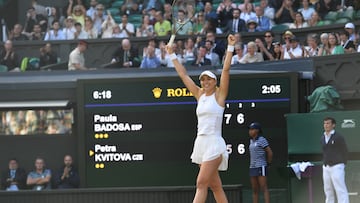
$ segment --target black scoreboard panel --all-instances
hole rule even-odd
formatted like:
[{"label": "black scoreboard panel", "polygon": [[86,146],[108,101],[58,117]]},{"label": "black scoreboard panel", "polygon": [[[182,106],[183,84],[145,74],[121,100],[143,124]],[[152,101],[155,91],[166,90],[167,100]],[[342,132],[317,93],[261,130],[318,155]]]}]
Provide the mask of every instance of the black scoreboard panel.
[{"label": "black scoreboard panel", "polygon": [[[164,186],[195,185],[198,169],[196,165],[191,163],[190,157],[194,140],[196,136],[197,121],[195,113],[196,101],[178,77],[145,77],[141,78],[131,78],[80,80],[78,84],[78,121],[81,128],[79,132],[82,154],[84,159],[85,181],[85,187],[105,187]],[[248,148],[249,140],[247,126],[254,121],[260,122],[263,127],[264,135],[269,141],[274,152],[274,162],[270,172],[270,187],[287,187],[288,181],[282,170],[287,164],[287,150],[286,125],[284,114],[297,111],[297,83],[298,77],[296,73],[277,73],[275,74],[251,74],[231,75],[230,89],[225,108],[223,124],[223,136],[230,154],[228,171],[221,173],[223,184],[240,184],[249,185],[249,178],[248,174],[249,158]]]}]

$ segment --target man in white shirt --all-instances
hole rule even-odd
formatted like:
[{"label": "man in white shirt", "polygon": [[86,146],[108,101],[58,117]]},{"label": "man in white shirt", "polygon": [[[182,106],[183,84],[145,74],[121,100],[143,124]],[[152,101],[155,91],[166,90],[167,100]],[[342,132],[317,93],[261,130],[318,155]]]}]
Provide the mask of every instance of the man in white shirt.
[{"label": "man in white shirt", "polygon": [[299,43],[299,39],[294,36],[290,39],[290,48],[284,48],[284,55],[283,59],[287,59],[302,58],[303,56],[303,51]]},{"label": "man in white shirt", "polygon": [[70,53],[69,58],[68,66],[68,70],[88,70],[87,66],[86,68],[85,65],[85,59],[83,54],[87,48],[87,42],[83,40],[80,40],[77,47]]},{"label": "man in white shirt", "polygon": [[121,36],[124,38],[128,38],[134,36],[135,31],[134,26],[133,24],[128,22],[128,16],[127,14],[123,14],[122,17],[122,22],[119,24]]},{"label": "man in white shirt", "polygon": [[64,38],[67,40],[73,40],[75,38],[74,34],[76,31],[74,24],[74,19],[70,16],[69,15],[65,21],[65,26],[62,30],[62,31],[64,34]]}]

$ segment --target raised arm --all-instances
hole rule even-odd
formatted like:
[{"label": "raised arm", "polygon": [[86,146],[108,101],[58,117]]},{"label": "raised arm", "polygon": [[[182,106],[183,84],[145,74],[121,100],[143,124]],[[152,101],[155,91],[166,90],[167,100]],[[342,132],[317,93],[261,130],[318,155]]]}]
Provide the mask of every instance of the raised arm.
[{"label": "raised arm", "polygon": [[220,79],[220,82],[217,96],[217,100],[219,104],[224,106],[225,104],[225,100],[228,94],[229,84],[230,77],[230,73],[229,73],[231,65],[231,61],[233,54],[235,42],[235,38],[234,36],[230,34],[228,37],[228,47],[226,51],[226,54],[222,71]]},{"label": "raised arm", "polygon": [[179,76],[188,90],[192,93],[197,100],[200,97],[201,91],[200,87],[196,85],[194,81],[191,79],[186,70],[184,66],[179,62],[175,53],[173,53],[171,46],[167,45],[166,48],[167,53],[170,55],[170,58],[172,61]]}]

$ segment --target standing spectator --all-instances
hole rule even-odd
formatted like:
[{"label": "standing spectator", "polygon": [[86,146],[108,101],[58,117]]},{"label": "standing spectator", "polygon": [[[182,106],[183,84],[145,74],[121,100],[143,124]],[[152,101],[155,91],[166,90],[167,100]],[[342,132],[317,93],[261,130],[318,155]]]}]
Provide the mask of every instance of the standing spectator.
[{"label": "standing spectator", "polygon": [[356,52],[356,50],[355,46],[354,41],[350,40],[349,37],[349,33],[345,30],[344,30],[339,33],[340,39],[340,44],[343,48],[345,53],[352,53]]},{"label": "standing spectator", "polygon": [[56,175],[55,180],[55,188],[62,189],[78,188],[80,184],[80,178],[77,170],[73,163],[73,160],[71,156],[69,155],[65,155],[64,158],[64,163],[62,167],[61,167]]},{"label": "standing spectator", "polygon": [[[220,22],[220,27],[226,27],[231,19],[233,19],[233,9],[237,8],[236,4],[231,1],[233,0],[222,0],[224,1],[220,3],[216,11],[217,17],[219,18],[217,18]],[[240,15],[240,9],[239,11],[239,17]]]},{"label": "standing spectator", "polygon": [[102,33],[101,38],[112,38],[113,28],[116,24],[117,27],[117,25],[111,15],[108,15],[106,20],[103,23],[101,27],[102,27]]},{"label": "standing spectator", "polygon": [[93,21],[92,21],[91,17],[87,16],[85,18],[85,25],[84,30],[87,34],[89,39],[97,39],[98,37],[99,32],[98,31],[93,25]]},{"label": "standing spectator", "polygon": [[[150,24],[154,26],[156,22],[156,12],[157,12],[155,8],[152,8],[149,12],[149,18]],[[167,5],[166,3],[164,6],[165,9],[165,5]],[[171,9],[170,10],[171,12]],[[170,14],[171,16],[171,13]]]},{"label": "standing spectator", "polygon": [[128,22],[128,16],[127,14],[123,14],[122,17],[122,21],[119,25],[120,29],[120,32],[123,38],[126,38],[133,37],[135,33],[135,28],[133,24]]},{"label": "standing spectator", "polygon": [[230,20],[229,20],[225,29],[225,32],[233,32],[231,33],[243,32],[247,31],[246,24],[246,22],[244,20],[240,18],[240,9],[236,8],[234,9],[233,10],[233,18]]},{"label": "standing spectator", "polygon": [[242,19],[246,22],[248,22],[248,20],[256,18],[256,15],[253,8],[253,4],[251,3],[246,3],[245,6],[244,11],[239,11],[241,12],[240,15],[240,19]]},{"label": "standing spectator", "polygon": [[38,15],[33,7],[30,7],[27,11],[26,18],[27,16],[24,27],[24,32],[27,33],[31,33],[35,24],[39,24],[41,27],[42,32],[44,32],[46,31],[48,26],[47,25],[47,18],[39,13]]},{"label": "standing spectator", "polygon": [[323,55],[329,55],[344,54],[344,50],[342,46],[340,45],[336,35],[335,33],[329,33],[328,36],[328,46],[325,47],[323,51]]},{"label": "standing spectator", "polygon": [[252,192],[253,202],[259,203],[259,191],[263,191],[264,201],[266,203],[270,203],[270,196],[267,184],[268,167],[270,166],[272,161],[273,153],[268,142],[266,138],[262,136],[262,129],[259,123],[254,122],[250,124],[248,128],[249,130],[250,142],[249,146],[250,156],[250,179],[252,187]]},{"label": "standing spectator", "polygon": [[266,31],[264,34],[264,44],[263,41],[260,39],[256,39],[255,42],[256,43],[258,47],[260,52],[262,53],[264,60],[265,61],[269,60],[273,60],[274,48],[273,43],[274,37],[274,33],[270,31]]},{"label": "standing spectator", "polygon": [[196,18],[193,24],[193,34],[197,35],[201,33],[202,30],[205,23],[205,20],[204,13],[205,12],[201,11],[196,15]]},{"label": "standing spectator", "polygon": [[212,19],[217,21],[218,19],[218,17],[216,11],[214,11],[213,6],[213,4],[209,1],[208,0],[205,4],[204,9],[204,16],[206,21],[210,19]]},{"label": "standing spectator", "polygon": [[[99,36],[102,32],[102,26],[103,24],[106,20],[110,14],[110,12],[107,16],[104,11],[105,8],[104,8],[103,4],[97,4],[96,7],[96,13],[95,11],[94,15],[88,17],[91,17],[95,28],[97,29],[98,34]],[[86,20],[86,17],[85,18]]]},{"label": "standing spectator", "polygon": [[168,20],[164,20],[163,16],[161,11],[157,11],[156,14],[156,18],[157,22],[156,22],[154,27],[155,35],[160,37],[161,36],[166,36],[170,34],[171,34],[171,24]]},{"label": "standing spectator", "polygon": [[255,9],[256,18],[258,26],[257,25],[257,30],[260,31],[267,31],[271,29],[271,23],[270,19],[266,16],[264,15],[264,11],[262,7],[258,6],[256,6]]},{"label": "standing spectator", "polygon": [[324,25],[324,21],[322,21],[319,15],[316,11],[314,11],[311,16],[311,17],[308,21],[308,23],[309,27],[313,27],[320,26]]},{"label": "standing spectator", "polygon": [[9,71],[18,71],[19,69],[19,64],[18,57],[17,53],[13,50],[13,45],[11,40],[7,40],[4,44],[4,48],[0,53],[0,64],[3,65],[7,66]]},{"label": "standing spectator", "polygon": [[75,5],[73,8],[73,0],[69,0],[69,5],[67,10],[67,14],[68,18],[70,16],[75,20],[73,21],[78,22],[83,26],[85,23],[86,10],[84,6],[85,5]]},{"label": "standing spectator", "polygon": [[318,56],[319,53],[318,38],[317,34],[310,33],[307,37],[307,47],[304,47],[304,57],[311,57]]},{"label": "standing spectator", "polygon": [[240,62],[243,56],[243,44],[241,42],[237,42],[235,45],[235,50],[236,54],[232,56],[231,65],[240,64]]},{"label": "standing spectator", "polygon": [[69,57],[68,66],[68,70],[88,70],[88,69],[85,65],[85,59],[83,53],[86,51],[88,44],[86,41],[82,40],[80,40],[76,48],[70,53]]},{"label": "standing spectator", "polygon": [[[218,23],[217,22],[215,19],[210,19],[206,21],[205,22],[205,26],[204,24],[202,31],[201,29],[200,34],[203,34],[201,35],[208,33],[208,32],[212,32],[218,34],[223,34],[223,33],[222,29],[217,26]],[[225,27],[224,29],[226,29]]]},{"label": "standing spectator", "polygon": [[324,132],[321,138],[321,146],[323,154],[323,179],[325,198],[325,202],[335,202],[335,194],[338,203],[349,203],[349,199],[348,192],[345,181],[345,166],[347,162],[348,152],[347,146],[344,137],[339,133],[335,130],[336,120],[331,117],[326,117],[323,121]]},{"label": "standing spectator", "polygon": [[293,29],[304,28],[308,27],[308,25],[306,21],[305,21],[301,12],[296,12],[295,14],[295,18],[294,22],[289,25],[289,29]]},{"label": "standing spectator", "polygon": [[65,26],[62,30],[62,31],[64,35],[64,39],[69,40],[73,40],[75,38],[75,34],[76,30],[74,24],[74,19],[70,16],[69,15],[65,21]]},{"label": "standing spectator", "polygon": [[292,7],[293,5],[293,4],[292,0],[283,0],[282,6],[277,11],[275,15],[275,22],[278,24],[288,24],[292,23],[295,19],[295,13]]},{"label": "standing spectator", "polygon": [[282,59],[289,59],[302,58],[303,56],[303,51],[299,43],[299,39],[295,36],[292,36],[289,40],[288,38],[289,44],[289,46],[286,46],[286,47],[282,53],[283,53],[283,55]]},{"label": "standing spectator", "polygon": [[51,40],[64,40],[65,38],[65,36],[62,30],[60,30],[60,25],[58,21],[53,21],[52,29],[53,27],[53,29],[48,31],[45,36],[44,40],[46,41]]},{"label": "standing spectator", "polygon": [[161,63],[159,58],[155,55],[155,47],[150,45],[149,45],[146,50],[146,54],[141,63],[140,68],[156,68],[160,67]]},{"label": "standing spectator", "polygon": [[[172,7],[170,3],[165,3],[164,7],[164,11],[163,16],[162,16],[164,20],[166,20],[170,22],[172,22],[172,19],[173,15],[176,15],[172,13]],[[157,11],[155,13],[155,20],[156,20],[154,24],[154,26],[157,21],[158,23],[158,21],[156,17]]]},{"label": "standing spectator", "polygon": [[310,4],[309,0],[302,0],[302,8],[300,8],[299,7],[298,12],[301,12],[303,16],[305,21],[309,21],[310,20],[312,15],[315,10],[313,7],[310,7]]},{"label": "standing spectator", "polygon": [[57,55],[52,49],[50,42],[49,44],[48,42],[45,46],[40,48],[40,55],[39,60],[40,58],[40,67],[46,66],[47,65],[56,64],[58,60]]},{"label": "standing spectator", "polygon": [[1,181],[1,188],[2,190],[11,191],[16,191],[24,189],[26,189],[26,173],[24,169],[20,168],[17,159],[13,158],[9,160],[8,164],[8,168],[2,172]]},{"label": "standing spectator", "polygon": [[140,27],[136,29],[138,30],[136,32],[136,37],[152,37],[154,34],[154,26],[150,24],[150,19],[149,15],[145,14],[142,18],[142,23]]},{"label": "standing spectator", "polygon": [[90,0],[90,6],[87,10],[86,12],[86,16],[88,16],[92,18],[96,15],[96,6],[98,5],[98,1],[96,0]]},{"label": "standing spectator", "polygon": [[239,62],[243,64],[249,63],[260,62],[264,61],[262,54],[263,53],[257,52],[257,47],[255,42],[251,41],[247,44],[247,52],[244,56]]},{"label": "standing spectator", "polygon": [[139,14],[139,6],[137,0],[125,0],[122,5],[121,8],[121,13],[122,15],[126,14],[128,15],[135,14]]},{"label": "standing spectator", "polygon": [[30,39],[35,41],[44,40],[45,35],[44,32],[41,31],[41,28],[39,24],[35,24],[33,30],[33,31],[30,35]]},{"label": "standing spectator", "polygon": [[[177,34],[182,35],[191,35],[192,33],[192,25],[191,21],[186,21],[189,20],[185,18],[185,11],[183,10],[178,10],[178,14],[177,18],[178,18],[175,24],[175,30],[178,30]],[[181,28],[179,27],[182,26]],[[182,25],[183,24],[185,25]]]},{"label": "standing spectator", "polygon": [[163,9],[162,1],[160,0],[143,0],[142,7],[142,12],[140,12],[144,15],[145,14],[147,14],[152,10],[150,9],[161,10]]},{"label": "standing spectator", "polygon": [[202,66],[211,65],[211,60],[207,58],[206,57],[207,48],[205,46],[201,46],[198,50],[198,53],[196,59],[193,63],[192,65],[200,67]]},{"label": "standing spectator", "polygon": [[15,24],[13,30],[11,30],[8,36],[9,36],[9,40],[16,41],[29,40],[29,39],[26,35],[21,32],[23,32],[23,28],[21,24]]},{"label": "standing spectator", "polygon": [[45,162],[43,158],[36,158],[35,163],[35,170],[30,172],[27,177],[27,179],[26,184],[32,188],[34,190],[47,190],[51,189],[51,177],[52,175],[50,169],[46,169],[45,166]]},{"label": "standing spectator", "polygon": [[74,34],[74,39],[88,39],[88,34],[82,29],[82,25],[81,24],[77,22],[76,24],[75,22],[75,30],[76,30]]},{"label": "standing spectator", "polygon": [[354,24],[350,22],[351,23],[346,23],[344,27],[344,28],[349,34],[349,39],[355,42],[356,41],[356,37],[355,28]]},{"label": "standing spectator", "polygon": [[126,38],[122,40],[121,45],[120,47],[116,49],[112,56],[111,64],[110,67],[117,67],[132,68],[130,67],[138,68],[140,64],[139,55],[138,49],[132,46],[132,45],[129,39]]},{"label": "standing spectator", "polygon": [[195,45],[193,38],[189,37],[186,41],[185,45],[185,49],[183,50],[184,64],[191,64],[195,61],[196,55],[196,49],[194,45]]},{"label": "standing spectator", "polygon": [[47,24],[48,22],[47,28],[50,28],[52,25],[54,21],[58,21],[60,23],[61,27],[64,25],[65,17],[60,13],[62,12],[60,12],[58,7],[51,7],[50,10],[50,15],[48,17]]},{"label": "standing spectator", "polygon": [[270,21],[270,26],[272,27],[275,23],[274,24],[275,14],[275,9],[273,7],[269,6],[268,1],[269,0],[261,0],[260,3],[260,7],[261,7],[263,11],[263,15],[269,19]]}]

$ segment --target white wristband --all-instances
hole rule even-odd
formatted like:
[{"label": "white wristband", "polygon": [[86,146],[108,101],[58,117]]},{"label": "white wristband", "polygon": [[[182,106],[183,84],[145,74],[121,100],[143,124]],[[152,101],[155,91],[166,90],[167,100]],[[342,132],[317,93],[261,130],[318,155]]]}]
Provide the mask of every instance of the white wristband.
[{"label": "white wristband", "polygon": [[171,53],[173,54],[169,54],[171,55],[169,56],[171,60],[173,60],[177,59],[177,57],[175,53]]},{"label": "white wristband", "polygon": [[228,45],[227,50],[229,52],[234,52],[234,46],[232,45]]}]

